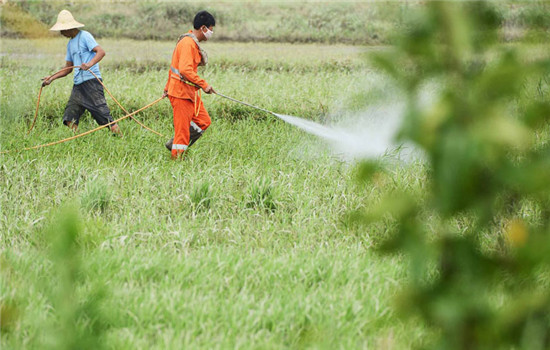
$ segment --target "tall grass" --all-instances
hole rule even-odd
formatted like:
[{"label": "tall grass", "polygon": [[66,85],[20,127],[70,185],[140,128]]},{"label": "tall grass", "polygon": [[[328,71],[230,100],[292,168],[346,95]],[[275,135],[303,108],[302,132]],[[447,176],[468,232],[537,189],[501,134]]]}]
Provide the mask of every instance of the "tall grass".
[{"label": "tall grass", "polygon": [[[214,122],[181,163],[170,161],[162,139],[129,121],[120,124],[126,136],[121,140],[101,131],[71,142],[41,150],[0,156],[1,346],[9,349],[75,346],[81,338],[93,345],[119,349],[214,348],[380,348],[397,349],[422,347],[437,339],[437,332],[415,317],[401,320],[393,310],[394,298],[424,265],[411,264],[401,256],[383,257],[373,252],[402,228],[391,218],[412,215],[430,231],[442,227],[464,235],[476,221],[468,212],[443,222],[430,211],[409,212],[409,204],[431,202],[429,177],[434,173],[423,163],[383,168],[367,164],[358,169],[333,157],[316,139],[272,117],[211,95],[203,98]],[[387,83],[361,59],[374,50],[345,46],[213,43],[206,43],[212,62],[201,74],[220,92],[277,112],[323,121],[350,107],[357,111],[385,96]],[[73,135],[59,122],[72,85],[69,76],[45,88],[37,126],[25,137],[41,78],[62,65],[66,40],[57,38],[49,40],[2,40],[0,119],[0,149],[17,149]],[[166,80],[167,67],[174,43],[102,39],[108,55],[101,63],[104,82],[127,109],[134,110],[159,97]],[[165,101],[136,117],[168,136],[172,133],[171,108]],[[526,81],[520,93],[523,99],[543,101],[549,96],[545,75],[536,80]],[[527,61],[549,56],[545,45],[518,45],[518,59]],[[500,252],[507,246],[487,230],[479,233],[481,252]],[[369,210],[381,220],[365,228],[348,214]],[[496,308],[507,301],[504,287],[498,284],[490,298]],[[541,218],[545,210],[525,201],[521,210],[535,218]],[[79,129],[91,129],[96,123],[85,114]],[[548,143],[544,128],[539,130],[537,147]],[[543,272],[537,276],[542,287],[549,280]],[[114,117],[124,114],[109,101]],[[357,171],[370,180],[357,184]],[[70,233],[63,250],[54,249]],[[396,52],[387,48],[374,51],[392,55]],[[422,262],[432,255],[417,255]],[[484,60],[496,53],[485,52]],[[56,336],[70,331],[71,337]]]},{"label": "tall grass", "polygon": [[[364,234],[345,215],[380,196],[375,186],[369,195],[357,189],[353,167],[334,158],[312,137],[276,119],[237,106],[211,95],[203,98],[214,122],[184,161],[172,162],[164,146],[165,139],[149,133],[130,121],[120,124],[126,136],[122,140],[101,132],[39,151],[2,155],[0,161],[0,232],[2,264],[0,299],[8,324],[2,328],[1,346],[8,349],[53,347],[74,344],[72,336],[57,344],[47,336],[74,324],[75,334],[96,335],[99,345],[120,349],[149,348],[301,348],[410,347],[430,336],[422,324],[398,320],[391,310],[392,300],[407,276],[401,258],[378,258],[371,250],[384,228]],[[231,45],[210,45],[212,65],[201,73],[218,91],[276,111],[316,119],[328,110],[339,109],[350,85],[369,70],[360,62],[361,51],[343,47],[350,57],[331,56],[323,47],[263,45],[264,55],[256,45],[238,45],[246,60],[234,54]],[[5,41],[1,72],[2,149],[14,149],[71,136],[60,120],[72,83],[69,77],[55,82],[44,91],[38,123],[29,137],[25,136],[40,78],[63,61],[64,40],[46,41],[41,62],[31,58],[34,42]],[[167,78],[163,59],[168,60],[174,44],[121,42],[125,51],[151,52],[152,67],[133,56],[122,55],[136,65],[127,66],[119,55],[117,41],[106,41],[108,55],[101,64],[106,84],[126,108],[133,110],[158,97]],[[76,278],[67,284],[72,292],[66,309],[46,292],[56,288],[60,261],[48,252],[54,238],[46,233],[66,219],[56,208],[70,205],[79,230],[69,251],[78,262]],[[137,117],[164,134],[172,133],[170,105],[164,102]],[[403,169],[380,181],[402,184]],[[90,115],[82,117],[81,131],[96,126]],[[418,166],[414,178],[423,178],[423,166]],[[123,113],[109,100],[114,116]],[[333,61],[346,69],[329,67]],[[285,60],[294,64],[278,69]]]}]

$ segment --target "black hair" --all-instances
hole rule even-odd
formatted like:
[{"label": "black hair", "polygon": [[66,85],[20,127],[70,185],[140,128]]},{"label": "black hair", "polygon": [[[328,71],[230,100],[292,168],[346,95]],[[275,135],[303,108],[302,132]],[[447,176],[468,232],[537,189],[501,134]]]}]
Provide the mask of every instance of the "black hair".
[{"label": "black hair", "polygon": [[199,11],[195,16],[193,22],[194,29],[199,29],[204,25],[209,28],[211,26],[215,26],[215,20],[213,16],[213,15],[206,11]]}]

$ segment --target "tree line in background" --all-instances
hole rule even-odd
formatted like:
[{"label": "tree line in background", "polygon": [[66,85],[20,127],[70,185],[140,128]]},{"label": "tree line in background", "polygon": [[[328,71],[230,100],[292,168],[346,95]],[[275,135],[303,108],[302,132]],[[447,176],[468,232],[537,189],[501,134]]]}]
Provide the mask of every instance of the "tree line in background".
[{"label": "tree line in background", "polygon": [[[393,2],[323,2],[321,7],[319,3],[233,2],[217,3],[213,2],[121,1],[115,2],[22,0],[2,5],[1,18],[1,37],[22,37],[33,38],[54,35],[47,30],[55,21],[58,12],[62,9],[68,9],[98,37],[117,37],[141,40],[173,40],[190,27],[194,14],[203,8],[214,14],[217,20],[216,41],[246,41],[273,42],[377,45],[394,43],[395,33],[409,26],[408,18],[411,11],[424,7],[424,2],[413,1]],[[501,40],[508,41],[528,40],[533,41],[545,41],[550,23],[550,4],[543,1],[525,2],[495,2],[493,6],[499,17],[499,33]]]}]

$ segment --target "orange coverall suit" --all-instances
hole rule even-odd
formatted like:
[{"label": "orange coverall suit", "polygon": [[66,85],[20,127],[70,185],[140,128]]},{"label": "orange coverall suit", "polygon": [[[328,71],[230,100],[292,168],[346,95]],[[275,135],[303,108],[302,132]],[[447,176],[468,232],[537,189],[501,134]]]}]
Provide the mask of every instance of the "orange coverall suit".
[{"label": "orange coverall suit", "polygon": [[204,89],[208,86],[207,82],[198,76],[197,71],[198,66],[201,61],[201,55],[199,49],[194,41],[191,37],[183,37],[178,43],[173,53],[169,75],[165,90],[168,94],[173,110],[173,120],[175,133],[172,148],[172,157],[176,158],[188,149],[188,147],[202,135],[203,131],[207,129],[211,123],[211,119],[202,102],[199,89],[184,82],[182,78]]}]

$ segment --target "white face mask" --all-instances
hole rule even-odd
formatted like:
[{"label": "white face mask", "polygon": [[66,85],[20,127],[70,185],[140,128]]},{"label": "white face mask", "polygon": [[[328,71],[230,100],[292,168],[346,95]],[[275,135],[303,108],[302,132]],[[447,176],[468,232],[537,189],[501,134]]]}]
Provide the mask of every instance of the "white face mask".
[{"label": "white face mask", "polygon": [[203,33],[206,39],[207,40],[211,38],[213,34],[213,31],[212,31],[207,28],[205,29],[208,31],[204,32]]}]

